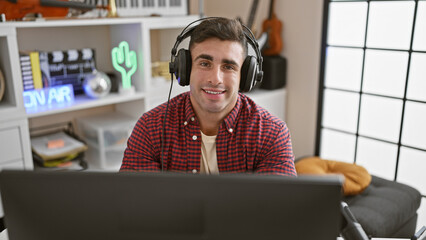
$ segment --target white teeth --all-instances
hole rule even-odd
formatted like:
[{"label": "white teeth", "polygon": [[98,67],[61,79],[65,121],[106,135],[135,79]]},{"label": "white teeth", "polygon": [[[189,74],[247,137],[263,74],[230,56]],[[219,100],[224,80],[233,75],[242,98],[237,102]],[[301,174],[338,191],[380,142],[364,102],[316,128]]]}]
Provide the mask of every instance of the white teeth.
[{"label": "white teeth", "polygon": [[217,92],[205,90],[206,93],[213,94],[217,95],[223,93],[221,92]]}]

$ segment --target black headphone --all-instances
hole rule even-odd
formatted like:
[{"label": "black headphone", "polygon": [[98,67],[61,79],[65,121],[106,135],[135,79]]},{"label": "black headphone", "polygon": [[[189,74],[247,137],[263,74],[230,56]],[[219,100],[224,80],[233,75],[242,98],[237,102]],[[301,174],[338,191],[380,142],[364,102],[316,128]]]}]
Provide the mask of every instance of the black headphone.
[{"label": "black headphone", "polygon": [[[186,49],[180,49],[177,53],[177,49],[179,45],[183,40],[192,35],[192,33],[197,26],[191,26],[198,22],[210,19],[221,19],[221,17],[209,17],[207,18],[202,18],[192,22],[186,27],[185,27],[177,38],[174,46],[171,51],[171,61],[169,64],[169,70],[172,75],[174,74],[178,80],[179,85],[184,86],[189,85],[192,62],[190,51]],[[240,92],[249,92],[254,87],[257,82],[261,82],[263,77],[262,65],[263,59],[260,52],[258,43],[250,29],[242,23],[244,34],[248,42],[256,52],[256,57],[248,55],[247,56],[244,61],[241,70],[241,76],[239,88]]]}]

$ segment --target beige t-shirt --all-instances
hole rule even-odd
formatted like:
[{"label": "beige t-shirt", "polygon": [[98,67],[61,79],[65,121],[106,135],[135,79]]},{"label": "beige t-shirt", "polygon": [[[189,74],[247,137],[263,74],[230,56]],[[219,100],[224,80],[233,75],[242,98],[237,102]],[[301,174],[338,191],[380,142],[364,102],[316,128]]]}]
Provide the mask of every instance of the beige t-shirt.
[{"label": "beige t-shirt", "polygon": [[217,135],[213,136],[208,136],[203,133],[200,130],[202,139],[201,146],[201,157],[200,168],[200,172],[206,174],[219,174],[218,164],[217,163],[216,142],[215,142]]}]

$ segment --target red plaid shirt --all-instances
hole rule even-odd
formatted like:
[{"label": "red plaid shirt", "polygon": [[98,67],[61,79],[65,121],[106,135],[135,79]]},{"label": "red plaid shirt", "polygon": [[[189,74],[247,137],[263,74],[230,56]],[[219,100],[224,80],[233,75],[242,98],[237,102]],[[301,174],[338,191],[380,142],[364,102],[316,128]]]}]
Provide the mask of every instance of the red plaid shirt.
[{"label": "red plaid shirt", "polygon": [[[216,140],[218,168],[220,173],[229,173],[252,172],[266,174],[291,175],[295,176],[296,174],[289,130],[284,122],[273,116],[243,94],[239,94],[236,105],[220,126]],[[200,168],[201,144],[201,136],[199,124],[191,104],[189,91],[170,100],[169,108],[165,127],[164,144],[164,169],[177,172],[199,172]],[[161,171],[161,133],[163,129],[163,118],[166,108],[166,102],[148,112],[144,113],[136,124],[128,141],[120,171]]]}]

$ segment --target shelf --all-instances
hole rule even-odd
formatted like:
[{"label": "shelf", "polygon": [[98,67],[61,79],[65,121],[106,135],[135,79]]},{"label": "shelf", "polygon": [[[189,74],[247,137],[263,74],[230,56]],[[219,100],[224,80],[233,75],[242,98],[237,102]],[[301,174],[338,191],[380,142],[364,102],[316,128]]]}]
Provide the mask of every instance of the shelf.
[{"label": "shelf", "polygon": [[124,155],[125,147],[117,148],[113,149],[115,150],[110,149],[106,151],[99,149],[97,144],[87,140],[88,149],[85,154],[85,158],[88,163],[88,171],[113,171],[115,172],[119,170],[121,166],[123,155]]},{"label": "shelf", "polygon": [[16,97],[22,90],[20,86],[16,84],[15,80],[18,76],[19,70],[20,68],[13,56],[17,49],[15,33],[14,29],[7,28],[3,28],[0,22],[0,71],[2,72],[4,83],[3,88],[4,86],[4,93],[3,97],[0,102],[0,121],[5,121],[24,116],[25,111],[23,110],[22,103],[22,98]]},{"label": "shelf", "polygon": [[[4,98],[0,103],[0,126],[4,129],[12,126],[18,129],[20,144],[23,155],[21,162],[25,169],[32,169],[31,144],[30,140],[29,127],[47,126],[60,121],[72,121],[84,118],[94,117],[110,113],[114,115],[124,114],[135,119],[129,123],[122,120],[116,120],[120,124],[124,124],[131,129],[141,114],[167,101],[171,82],[152,77],[151,62],[170,62],[170,53],[177,37],[188,24],[198,19],[197,15],[184,16],[112,18],[95,18],[17,22],[0,22],[0,66],[6,81],[6,90]],[[118,80],[120,74],[114,70],[111,58],[111,49],[119,45],[123,41],[128,42],[130,49],[137,54],[138,62],[138,68],[132,76],[132,84],[135,88],[135,94],[127,94],[111,93],[107,96],[99,99],[93,99],[83,95],[75,96],[74,101],[66,105],[60,105],[53,107],[41,107],[30,109],[25,109],[25,104],[29,104],[23,96],[23,87],[20,64],[19,51],[62,51],[72,49],[90,48],[95,50],[96,69],[108,73],[115,72]],[[124,150],[122,145],[103,147],[94,145],[88,142],[91,147],[87,152],[88,159],[92,159],[90,170],[115,171],[119,169]],[[284,120],[285,102],[286,89],[268,90],[256,89],[247,95],[275,115]],[[189,87],[182,87],[174,79],[171,97],[189,91]],[[190,38],[186,38],[178,47],[187,49]],[[10,143],[10,138],[6,136],[0,139],[4,143]],[[103,129],[113,131],[115,127],[105,125]],[[101,120],[109,121],[115,117],[102,117]],[[96,122],[92,127],[97,129],[102,126]]]},{"label": "shelf", "polygon": [[[11,103],[6,101],[2,101],[1,103],[0,101],[0,112],[2,115],[4,114],[8,114],[6,113],[12,111],[16,110],[16,106],[12,104]],[[3,119],[4,116],[2,116]]]},{"label": "shelf", "polygon": [[118,144],[109,146],[104,146],[100,147],[98,143],[91,139],[85,138],[84,140],[87,144],[89,146],[94,148],[98,151],[102,150],[103,151],[106,153],[111,152],[117,152],[119,151],[124,152],[127,146],[127,142],[126,142],[122,144]]},{"label": "shelf", "polygon": [[244,94],[252,98],[259,97],[264,97],[268,95],[273,94],[285,93],[286,89],[287,88],[282,88],[271,90],[262,89],[258,88],[254,88],[256,89],[252,89],[252,91]]},{"label": "shelf", "polygon": [[[159,97],[163,97],[166,102],[170,89],[170,80],[165,81],[165,80],[161,82],[159,80],[156,84],[152,84],[150,87],[151,91],[146,93],[148,98],[149,97],[153,97],[155,98]],[[173,80],[172,97],[178,95],[182,93],[190,90],[189,86],[185,86],[185,87],[179,85],[176,79]]]},{"label": "shelf", "polygon": [[121,166],[121,161],[120,163],[112,164],[104,168],[100,168],[95,166],[91,166],[90,163],[88,167],[85,171],[90,172],[117,172],[119,171]]},{"label": "shelf", "polygon": [[121,95],[117,93],[110,93],[109,95],[103,98],[99,99],[92,99],[84,95],[75,97],[75,101],[71,105],[52,107],[48,107],[31,109],[27,109],[27,114],[28,118],[31,118],[56,114],[66,112],[85,109],[90,108],[97,107],[114,104],[128,102],[137,100],[141,100],[145,98],[145,93],[136,93],[129,95]]},{"label": "shelf", "polygon": [[32,21],[13,21],[0,23],[0,26],[10,27],[8,26],[23,28],[32,28],[49,27],[88,26],[109,25],[122,24],[145,23],[152,29],[177,28],[187,24],[192,21],[196,20],[199,17],[195,15],[188,15],[190,16],[150,17],[131,17],[109,18],[81,18],[59,19],[46,20],[44,19]]},{"label": "shelf", "polygon": [[[284,121],[285,121],[285,106],[286,92],[286,88],[282,88],[278,89],[271,90],[259,89],[253,89],[251,92],[244,94],[253,100],[254,101],[259,105],[267,110],[272,114]],[[278,103],[281,101],[282,105]]]}]

